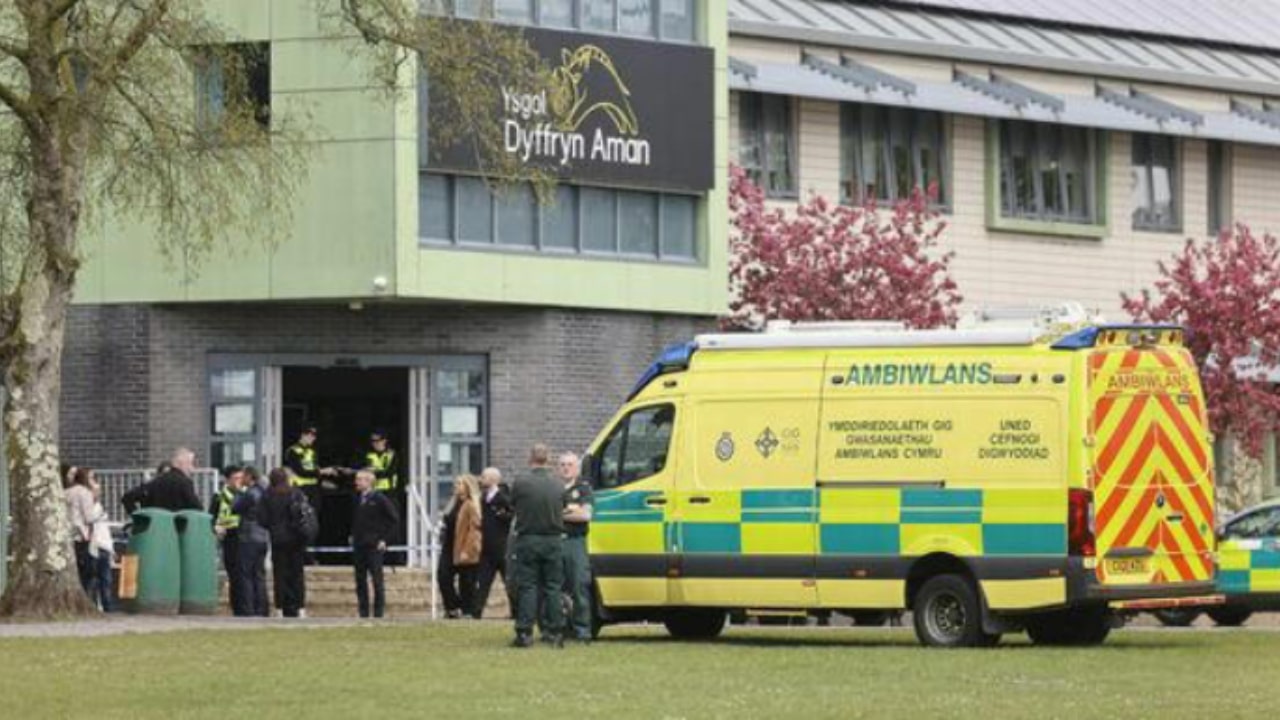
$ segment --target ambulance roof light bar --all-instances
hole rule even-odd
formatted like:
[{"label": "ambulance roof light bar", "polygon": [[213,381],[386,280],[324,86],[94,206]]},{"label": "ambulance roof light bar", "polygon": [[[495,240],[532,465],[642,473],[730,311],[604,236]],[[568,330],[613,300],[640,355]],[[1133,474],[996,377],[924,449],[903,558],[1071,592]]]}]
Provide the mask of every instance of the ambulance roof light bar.
[{"label": "ambulance roof light bar", "polygon": [[907,329],[906,323],[896,321],[799,321],[774,320],[766,322],[765,333],[790,333],[813,332],[851,331],[902,331]]}]

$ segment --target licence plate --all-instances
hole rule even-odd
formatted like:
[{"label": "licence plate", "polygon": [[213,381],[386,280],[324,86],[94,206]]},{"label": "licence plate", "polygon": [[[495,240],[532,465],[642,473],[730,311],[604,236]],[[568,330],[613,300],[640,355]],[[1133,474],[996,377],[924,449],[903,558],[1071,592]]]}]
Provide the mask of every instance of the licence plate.
[{"label": "licence plate", "polygon": [[1140,576],[1144,577],[1149,574],[1150,558],[1144,557],[1137,558],[1109,558],[1104,560],[1104,567],[1107,577],[1122,576]]}]

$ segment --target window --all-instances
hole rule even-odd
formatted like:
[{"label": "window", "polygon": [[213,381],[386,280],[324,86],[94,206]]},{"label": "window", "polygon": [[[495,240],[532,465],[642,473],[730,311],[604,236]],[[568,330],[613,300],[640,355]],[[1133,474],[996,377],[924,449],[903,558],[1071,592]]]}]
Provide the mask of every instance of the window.
[{"label": "window", "polygon": [[245,367],[212,368],[209,375],[210,437],[210,462],[212,467],[221,468],[234,464],[257,464],[257,417],[258,397],[257,370]]},{"label": "window", "polygon": [[941,114],[936,112],[860,104],[842,104],[841,111],[842,200],[860,205],[869,200],[888,202],[909,198],[916,187],[926,191],[932,186],[938,190],[937,204],[945,204],[946,198],[944,182],[945,154],[944,124]]},{"label": "window", "polygon": [[793,159],[795,154],[793,128],[793,113],[790,97],[755,93],[741,93],[739,99],[739,162],[752,180],[763,188],[769,197],[794,197],[797,193]]},{"label": "window", "polygon": [[1001,120],[996,139],[999,152],[999,213],[1004,218],[1085,225],[1099,225],[1103,223],[1100,210],[1100,136],[1096,130],[1051,124]]},{"label": "window", "polygon": [[628,35],[677,42],[692,42],[696,40],[698,2],[694,0],[536,0],[419,0],[419,6],[424,13],[470,18],[492,17],[501,23],[530,24],[556,28],[572,28],[591,32]]},{"label": "window", "polygon": [[561,184],[556,188],[554,203],[540,204],[529,185],[517,185],[491,190],[481,178],[425,172],[419,176],[419,236],[423,244],[492,245],[526,251],[618,256],[686,263],[697,261],[698,196]]},{"label": "window", "polygon": [[494,8],[495,16],[499,21],[524,24],[531,23],[533,16],[533,0],[494,0]]},{"label": "window", "polygon": [[228,111],[239,114],[252,115],[261,128],[268,128],[270,123],[271,90],[270,79],[270,43],[236,43],[220,46],[205,46],[197,49],[195,61],[196,115],[198,126],[207,131],[217,129],[225,123]]},{"label": "window", "polygon": [[661,7],[661,35],[664,40],[674,40],[690,42],[695,41],[695,11],[692,5],[693,0],[662,0]]},{"label": "window", "polygon": [[1133,134],[1131,171],[1132,179],[1131,200],[1133,208],[1133,229],[1138,230],[1149,230],[1165,232],[1178,232],[1181,228],[1177,205],[1177,159],[1178,149],[1175,138],[1163,135]]},{"label": "window", "polygon": [[1208,203],[1207,214],[1209,235],[1217,235],[1225,229],[1229,229],[1232,222],[1232,159],[1231,146],[1221,141],[1209,141],[1208,146]]},{"label": "window", "polygon": [[619,0],[618,7],[618,19],[619,31],[624,34],[651,37],[655,35],[654,12],[655,0]]},{"label": "window", "polygon": [[581,24],[582,29],[598,31],[611,32],[615,30],[616,10],[615,0],[580,0]]},{"label": "window", "polygon": [[1227,525],[1224,531],[1224,537],[1236,539],[1255,539],[1280,536],[1280,506],[1261,509],[1244,516]]},{"label": "window", "polygon": [[629,484],[661,473],[666,466],[676,411],[672,405],[659,405],[639,409],[632,412],[621,421],[607,439],[599,452],[598,464],[599,472],[595,473],[598,488],[613,488]]},{"label": "window", "polygon": [[570,28],[574,26],[574,0],[541,0],[539,7],[539,20],[542,25],[550,27]]},{"label": "window", "polygon": [[446,503],[452,492],[453,477],[463,474],[479,474],[485,467],[487,452],[488,377],[486,358],[473,356],[442,356],[431,359],[430,418],[428,424],[433,430],[434,452],[432,466],[440,504]]}]

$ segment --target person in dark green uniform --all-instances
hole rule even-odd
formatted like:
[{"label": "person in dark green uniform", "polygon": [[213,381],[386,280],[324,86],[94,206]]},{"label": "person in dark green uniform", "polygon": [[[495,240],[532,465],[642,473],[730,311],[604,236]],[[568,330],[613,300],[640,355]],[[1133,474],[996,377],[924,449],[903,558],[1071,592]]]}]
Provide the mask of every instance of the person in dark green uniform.
[{"label": "person in dark green uniform", "polygon": [[572,631],[572,639],[586,644],[592,640],[591,597],[591,580],[587,544],[587,539],[592,513],[592,491],[590,485],[580,477],[580,458],[575,453],[564,453],[558,458],[557,469],[564,486],[565,500],[564,519],[566,531],[563,547],[564,573],[564,593],[570,599],[569,622],[567,629]]},{"label": "person in dark green uniform", "polygon": [[530,470],[517,478],[512,488],[511,501],[514,512],[516,601],[514,647],[524,648],[531,646],[533,629],[540,605],[542,610],[541,627],[543,641],[555,647],[562,647],[564,565],[562,548],[564,532],[565,488],[563,483],[551,474],[549,466],[549,450],[544,444],[537,444],[531,449]]}]

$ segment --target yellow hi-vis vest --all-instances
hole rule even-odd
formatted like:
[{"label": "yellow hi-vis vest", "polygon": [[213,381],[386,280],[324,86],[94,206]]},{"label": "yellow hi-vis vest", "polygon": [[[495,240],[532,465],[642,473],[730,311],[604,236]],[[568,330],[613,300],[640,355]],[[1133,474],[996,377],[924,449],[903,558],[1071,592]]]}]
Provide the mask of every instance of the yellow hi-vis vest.
[{"label": "yellow hi-vis vest", "polygon": [[318,484],[316,450],[312,447],[306,447],[296,444],[289,448],[287,452],[298,456],[302,473],[295,472],[291,479],[291,484],[296,487],[312,486]]},{"label": "yellow hi-vis vest", "polygon": [[224,486],[219,493],[220,499],[218,515],[216,519],[216,526],[225,530],[235,530],[239,527],[241,520],[240,516],[232,512],[232,508],[235,498],[235,492],[229,487]]},{"label": "yellow hi-vis vest", "polygon": [[366,455],[366,463],[368,468],[375,472],[376,477],[374,489],[380,491],[389,491],[399,486],[398,476],[394,474],[383,476],[384,472],[391,468],[394,458],[394,450],[389,449],[383,452],[369,451]]}]

